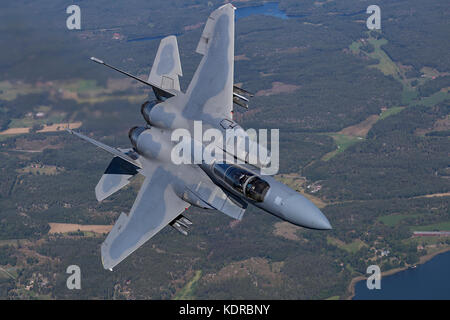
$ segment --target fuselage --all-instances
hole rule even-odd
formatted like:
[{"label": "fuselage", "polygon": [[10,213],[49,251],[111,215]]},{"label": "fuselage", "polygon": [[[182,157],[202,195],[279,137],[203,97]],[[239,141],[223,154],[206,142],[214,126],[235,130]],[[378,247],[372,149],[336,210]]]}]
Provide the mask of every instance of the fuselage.
[{"label": "fuselage", "polygon": [[[180,178],[175,188],[178,195],[192,205],[208,209],[206,198],[199,201],[191,201],[185,198],[186,190],[193,190],[198,187],[198,182],[221,188],[225,193],[245,204],[251,204],[271,214],[296,225],[314,229],[331,229],[331,225],[323,213],[309,200],[286,185],[267,175],[262,175],[260,169],[243,161],[241,163],[225,162],[221,159],[212,159],[195,163],[193,157],[195,153],[195,147],[205,150],[202,142],[190,137],[192,149],[189,159],[184,163],[173,163],[173,150],[175,143],[172,139],[172,132],[181,126],[190,132],[193,130],[193,120],[184,119],[179,115],[173,115],[171,119],[183,119],[183,121],[168,121],[172,113],[178,113],[174,110],[153,112],[156,107],[163,107],[155,104],[149,108],[149,114],[143,116],[150,126],[132,128],[129,133],[130,139],[136,152],[145,158],[170,163],[171,170]],[[151,119],[151,115],[160,114],[164,119]],[[227,119],[234,124],[234,129],[241,129],[234,121]],[[216,124],[206,123],[206,127],[212,127]],[[164,102],[164,108],[171,104]]]}]

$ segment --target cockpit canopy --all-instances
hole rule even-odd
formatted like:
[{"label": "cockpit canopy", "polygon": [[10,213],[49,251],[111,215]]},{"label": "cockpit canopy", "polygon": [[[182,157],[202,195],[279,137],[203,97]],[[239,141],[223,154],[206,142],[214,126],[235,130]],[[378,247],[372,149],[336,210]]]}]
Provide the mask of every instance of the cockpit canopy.
[{"label": "cockpit canopy", "polygon": [[242,194],[246,197],[254,201],[258,202],[262,202],[266,194],[270,187],[268,183],[253,173],[235,165],[222,163],[213,163],[213,172],[218,178],[236,191]]}]

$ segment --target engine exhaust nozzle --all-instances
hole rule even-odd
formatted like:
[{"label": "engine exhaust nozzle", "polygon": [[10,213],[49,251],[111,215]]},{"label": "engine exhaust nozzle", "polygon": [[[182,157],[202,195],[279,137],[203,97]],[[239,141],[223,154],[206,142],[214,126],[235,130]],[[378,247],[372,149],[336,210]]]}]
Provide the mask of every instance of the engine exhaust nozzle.
[{"label": "engine exhaust nozzle", "polygon": [[130,129],[128,135],[131,142],[134,148],[137,148],[137,142],[140,135],[143,131],[147,130],[147,128],[140,126],[136,126]]},{"label": "engine exhaust nozzle", "polygon": [[141,107],[141,113],[143,117],[148,124],[151,124],[150,113],[155,106],[161,102],[162,101],[156,100],[152,101],[146,101]]}]

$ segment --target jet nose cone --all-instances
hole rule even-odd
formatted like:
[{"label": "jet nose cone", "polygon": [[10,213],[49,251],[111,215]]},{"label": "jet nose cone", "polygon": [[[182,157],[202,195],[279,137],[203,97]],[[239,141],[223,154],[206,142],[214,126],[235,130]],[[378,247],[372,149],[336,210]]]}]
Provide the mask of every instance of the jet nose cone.
[{"label": "jet nose cone", "polygon": [[313,229],[328,230],[332,229],[331,224],[322,212],[310,201],[306,198],[300,195],[295,195],[286,200],[286,217],[294,223],[298,225]]},{"label": "jet nose cone", "polygon": [[322,216],[320,220],[317,224],[318,225],[317,229],[327,230],[331,230],[332,228],[331,224],[322,212],[320,212]]}]

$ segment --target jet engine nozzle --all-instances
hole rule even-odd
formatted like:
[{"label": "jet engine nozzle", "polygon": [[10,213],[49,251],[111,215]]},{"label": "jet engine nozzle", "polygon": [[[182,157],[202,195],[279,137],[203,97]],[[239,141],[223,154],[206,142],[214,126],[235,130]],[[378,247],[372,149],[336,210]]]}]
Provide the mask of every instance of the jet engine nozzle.
[{"label": "jet engine nozzle", "polygon": [[150,115],[151,110],[158,104],[162,101],[156,100],[152,100],[154,101],[146,101],[141,107],[141,113],[143,117],[148,124],[151,124]]},{"label": "jet engine nozzle", "polygon": [[134,148],[138,147],[137,146],[137,142],[140,134],[148,128],[136,126],[130,129],[128,135],[131,142]]}]

